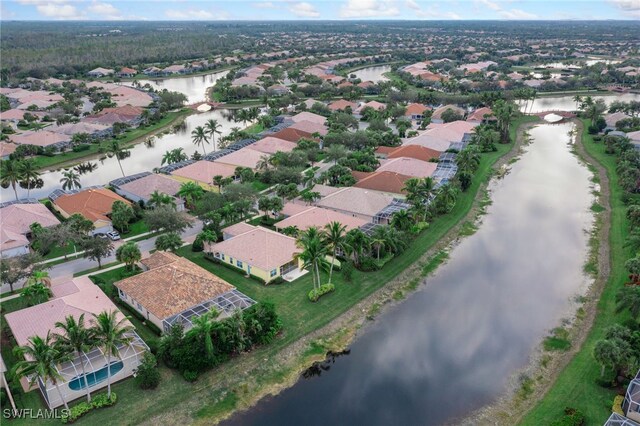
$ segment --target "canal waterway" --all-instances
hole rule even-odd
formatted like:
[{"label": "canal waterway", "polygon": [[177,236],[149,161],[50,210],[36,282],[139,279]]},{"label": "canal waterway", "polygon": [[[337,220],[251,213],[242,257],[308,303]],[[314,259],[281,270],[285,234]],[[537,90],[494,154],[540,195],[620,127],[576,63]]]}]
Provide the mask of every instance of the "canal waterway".
[{"label": "canal waterway", "polygon": [[276,396],[263,399],[251,410],[236,414],[225,425],[274,425],[293,424],[316,425],[425,425],[456,424],[461,418],[490,403],[504,393],[519,370],[525,366],[546,334],[576,311],[575,298],[586,291],[590,281],[582,272],[587,255],[588,231],[592,224],[589,172],[571,152],[569,132],[575,128],[572,123],[538,125],[530,131],[533,142],[507,175],[490,185],[492,203],[477,232],[465,238],[451,251],[449,260],[427,279],[425,285],[401,303],[383,313],[352,343],[348,355],[337,357],[307,372],[295,385]]}]

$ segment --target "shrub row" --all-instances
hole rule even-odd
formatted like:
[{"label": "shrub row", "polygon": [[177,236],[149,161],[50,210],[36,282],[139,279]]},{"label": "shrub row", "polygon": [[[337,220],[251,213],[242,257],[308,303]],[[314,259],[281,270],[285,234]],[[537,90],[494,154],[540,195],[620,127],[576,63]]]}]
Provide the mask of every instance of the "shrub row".
[{"label": "shrub row", "polygon": [[91,402],[82,402],[70,408],[68,415],[63,415],[61,420],[63,424],[74,422],[84,415],[93,410],[113,405],[116,403],[117,399],[115,392],[111,392],[111,398],[108,397],[106,393],[93,396]]},{"label": "shrub row", "polygon": [[316,302],[319,298],[325,294],[332,292],[335,290],[335,286],[331,283],[321,285],[318,289],[313,289],[309,292],[308,296],[309,298],[312,302]]}]

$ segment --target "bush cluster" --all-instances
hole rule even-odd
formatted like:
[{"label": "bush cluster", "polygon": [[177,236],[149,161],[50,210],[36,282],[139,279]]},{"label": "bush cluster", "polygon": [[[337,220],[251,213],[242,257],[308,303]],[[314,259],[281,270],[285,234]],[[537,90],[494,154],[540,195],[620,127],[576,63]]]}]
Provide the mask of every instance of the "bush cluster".
[{"label": "bush cluster", "polygon": [[308,295],[309,299],[313,302],[316,302],[319,298],[325,294],[332,292],[335,290],[335,285],[331,283],[327,283],[320,286],[319,288],[315,289],[315,288],[310,291]]},{"label": "bush cluster", "polygon": [[82,402],[70,408],[68,415],[62,417],[62,423],[65,424],[74,422],[84,415],[93,410],[113,405],[116,403],[117,399],[115,392],[111,392],[111,397],[109,398],[106,393],[93,396],[91,402]]}]

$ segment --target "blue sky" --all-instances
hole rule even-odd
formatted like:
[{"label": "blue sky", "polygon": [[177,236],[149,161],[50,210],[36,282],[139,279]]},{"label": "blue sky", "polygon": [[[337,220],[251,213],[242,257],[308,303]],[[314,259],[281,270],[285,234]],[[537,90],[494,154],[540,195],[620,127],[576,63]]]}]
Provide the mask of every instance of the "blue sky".
[{"label": "blue sky", "polygon": [[640,19],[640,0],[436,0],[273,0],[269,1],[255,0],[218,1],[190,0],[128,0],[2,0],[0,14],[2,20],[227,20],[293,20],[316,19],[422,19],[426,20],[471,19],[496,19],[511,20],[546,19]]}]

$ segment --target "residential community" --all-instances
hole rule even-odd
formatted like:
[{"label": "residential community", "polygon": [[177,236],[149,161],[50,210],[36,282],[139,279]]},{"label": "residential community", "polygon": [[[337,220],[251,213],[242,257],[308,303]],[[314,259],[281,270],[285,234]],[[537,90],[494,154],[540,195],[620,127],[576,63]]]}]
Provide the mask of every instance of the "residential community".
[{"label": "residential community", "polygon": [[[6,424],[26,424],[25,410],[51,410],[47,423],[262,424],[454,424],[554,424],[640,425],[640,254],[640,90],[637,22],[621,20],[614,29],[597,20],[587,30],[574,21],[466,21],[466,27],[449,20],[426,25],[413,21],[304,21],[224,24],[206,21],[97,21],[95,29],[82,20],[64,29],[59,22],[34,23],[30,34],[20,30],[21,20],[3,23],[3,68],[0,87],[0,245],[1,401]],[[67,42],[77,50],[57,59],[32,35],[42,32],[58,50]],[[323,398],[336,410],[322,406],[311,421],[304,404]],[[338,395],[363,399],[360,408],[341,406]],[[446,402],[467,395],[470,403],[462,411]],[[477,367],[477,379],[462,376]],[[19,59],[18,49],[33,52]]]}]

